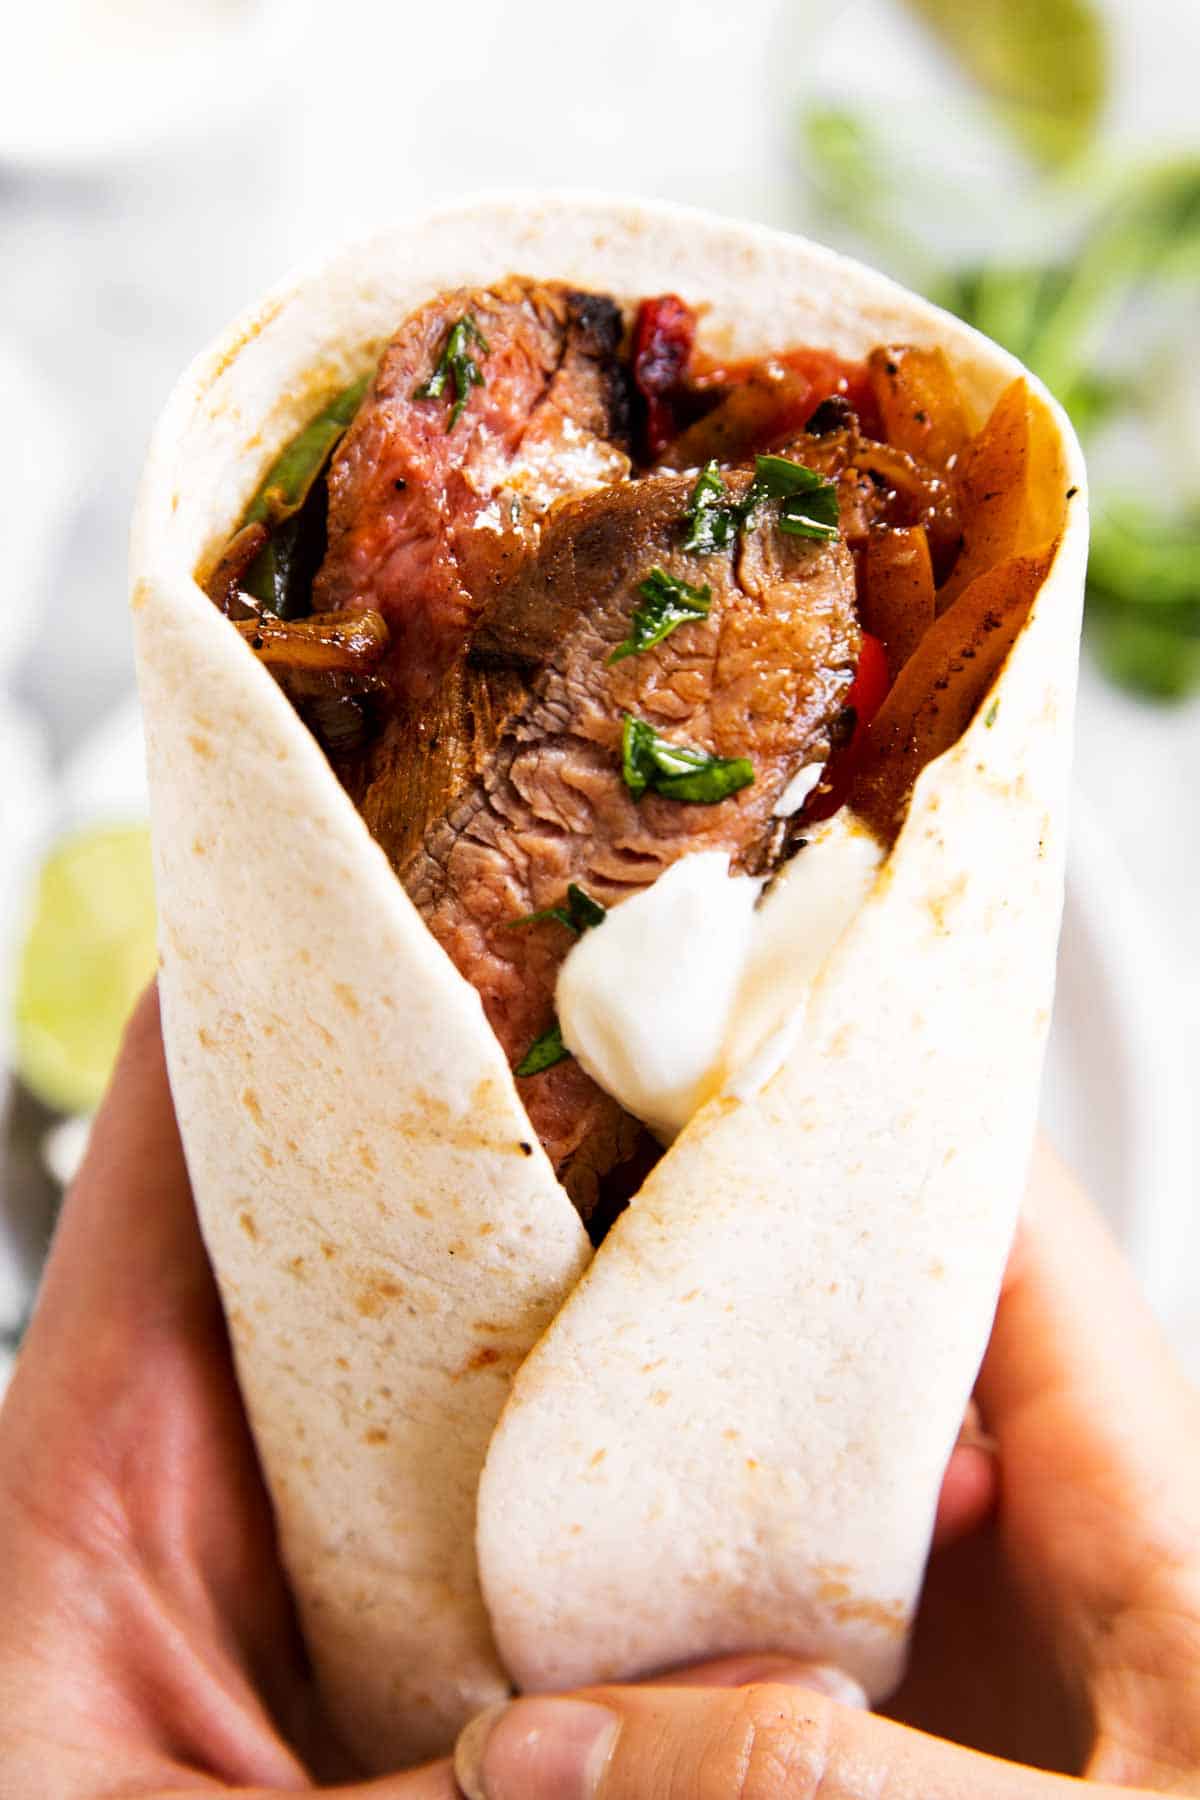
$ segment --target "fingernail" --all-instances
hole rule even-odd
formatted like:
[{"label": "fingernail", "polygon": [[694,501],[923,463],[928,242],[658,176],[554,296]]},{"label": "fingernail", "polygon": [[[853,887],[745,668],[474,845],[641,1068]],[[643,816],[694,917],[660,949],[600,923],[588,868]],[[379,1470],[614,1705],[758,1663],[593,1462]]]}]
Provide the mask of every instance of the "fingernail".
[{"label": "fingernail", "polygon": [[528,1698],[488,1709],[467,1725],[457,1742],[454,1760],[455,1778],[466,1800],[593,1800],[598,1793],[617,1737],[620,1722],[615,1714],[590,1702],[552,1698]]},{"label": "fingernail", "polygon": [[742,1677],[742,1686],[759,1682],[798,1686],[821,1694],[843,1705],[869,1711],[868,1695],[860,1684],[837,1666],[822,1663],[784,1662],[775,1659],[762,1665],[761,1670]]}]

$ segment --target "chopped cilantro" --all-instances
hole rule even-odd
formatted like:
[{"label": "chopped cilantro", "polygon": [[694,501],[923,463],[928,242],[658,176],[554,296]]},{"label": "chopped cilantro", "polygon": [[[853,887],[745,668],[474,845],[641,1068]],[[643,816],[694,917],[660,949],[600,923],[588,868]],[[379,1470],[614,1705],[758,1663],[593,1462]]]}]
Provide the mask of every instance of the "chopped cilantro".
[{"label": "chopped cilantro", "polygon": [[804,465],[781,456],[756,456],[756,473],[743,505],[746,520],[750,519],[759,506],[770,501],[780,502],[778,526],[783,533],[830,541],[837,539],[839,528],[837,483]]},{"label": "chopped cilantro", "polygon": [[662,641],[681,624],[706,617],[711,609],[711,588],[706,584],[698,589],[655,566],[637,588],[642,603],[633,609],[631,634],[606,659],[611,664],[652,647]]},{"label": "chopped cilantro", "polygon": [[550,920],[558,922],[579,934],[602,923],[606,917],[607,909],[592,897],[579,885],[572,883],[567,886],[565,906],[538,910],[513,921],[514,927]]},{"label": "chopped cilantro", "polygon": [[448,433],[454,429],[466,405],[471,387],[484,386],[484,377],[470,350],[472,341],[486,356],[490,347],[470,315],[464,315],[451,328],[434,370],[428,380],[414,390],[413,398],[440,398],[446,393],[448,383],[453,387],[454,401],[446,429]]},{"label": "chopped cilantro", "polygon": [[626,713],[622,736],[622,775],[635,800],[639,800],[648,789],[668,798],[690,803],[715,804],[754,782],[753,764],[746,758],[719,758],[697,748],[674,744],[661,737],[651,725]]},{"label": "chopped cilantro", "polygon": [[686,515],[689,531],[683,547],[686,552],[708,554],[727,549],[735,540],[741,521],[740,507],[730,497],[715,458],[702,469],[691,495]]},{"label": "chopped cilantro", "polygon": [[690,527],[683,549],[703,555],[730,547],[738,531],[751,524],[760,507],[778,501],[778,525],[782,532],[832,542],[839,534],[837,483],[804,465],[781,456],[760,455],[755,458],[755,477],[740,503],[729,496],[715,460],[706,465],[693,490],[685,517]]},{"label": "chopped cilantro", "polygon": [[522,1060],[516,1067],[515,1074],[519,1077],[528,1077],[543,1071],[570,1057],[571,1053],[563,1043],[561,1026],[556,1022],[532,1044]]}]

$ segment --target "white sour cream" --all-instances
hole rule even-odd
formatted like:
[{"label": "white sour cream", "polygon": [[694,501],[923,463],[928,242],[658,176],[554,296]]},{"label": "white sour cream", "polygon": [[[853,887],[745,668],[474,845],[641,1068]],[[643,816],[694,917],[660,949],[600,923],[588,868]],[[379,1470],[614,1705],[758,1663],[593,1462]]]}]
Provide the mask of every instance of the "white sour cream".
[{"label": "white sour cream", "polygon": [[751,1092],[774,1074],[794,1038],[813,978],[871,890],[884,854],[869,832],[844,811],[819,827],[761,899],[763,880],[729,874],[725,852],[699,852],[677,861],[649,888],[612,909],[602,925],[584,933],[562,964],[557,985],[557,1008],[564,1041],[590,1076],[665,1142],[670,1142],[705,1101],[721,1091]]}]

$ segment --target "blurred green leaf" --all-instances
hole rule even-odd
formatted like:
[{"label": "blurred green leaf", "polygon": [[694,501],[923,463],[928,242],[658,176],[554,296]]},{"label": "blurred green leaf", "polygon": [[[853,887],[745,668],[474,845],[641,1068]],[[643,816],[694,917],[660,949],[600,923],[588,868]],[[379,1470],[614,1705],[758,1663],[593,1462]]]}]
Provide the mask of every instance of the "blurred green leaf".
[{"label": "blurred green leaf", "polygon": [[1187,699],[1200,688],[1200,636],[1187,636],[1155,616],[1122,610],[1111,611],[1091,603],[1088,615],[1088,638],[1105,672],[1118,684],[1162,703]]},{"label": "blurred green leaf", "polygon": [[1158,700],[1179,700],[1200,688],[1200,512],[1191,517],[1172,515],[1149,506],[1123,506],[1100,511],[1094,519],[1088,577],[1088,620],[1091,641],[1106,672],[1123,685]]},{"label": "blurred green leaf", "polygon": [[[1085,442],[1103,427],[1134,419],[1172,377],[1142,356],[1130,355],[1123,328],[1165,298],[1172,284],[1191,294],[1200,282],[1200,156],[1192,154],[1126,170],[1052,263],[919,271],[919,250],[894,223],[895,186],[885,141],[868,120],[845,107],[810,106],[803,121],[806,173],[831,216],[853,228],[900,271],[906,280],[1012,351],[1056,393]],[[1121,684],[1164,702],[1200,691],[1200,514],[1131,503],[1101,490],[1097,495],[1088,583],[1088,617],[1093,647],[1106,670]],[[1183,341],[1172,356],[1195,353],[1194,342]]]},{"label": "blurred green leaf", "polygon": [[1078,156],[1091,143],[1103,111],[1108,89],[1108,45],[1103,20],[1090,0],[909,0],[912,7],[931,26],[974,81],[993,102],[1025,150],[1041,163],[1056,167]]}]

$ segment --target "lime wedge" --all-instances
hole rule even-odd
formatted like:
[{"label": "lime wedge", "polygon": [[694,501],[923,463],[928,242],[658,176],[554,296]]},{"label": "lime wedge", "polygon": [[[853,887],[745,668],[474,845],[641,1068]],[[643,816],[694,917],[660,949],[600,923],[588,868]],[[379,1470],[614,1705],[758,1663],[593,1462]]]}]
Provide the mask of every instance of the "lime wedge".
[{"label": "lime wedge", "polygon": [[1016,136],[1035,159],[1052,166],[1066,162],[1087,148],[1097,128],[1107,96],[1109,55],[1104,22],[1093,0],[941,0],[910,0],[910,4],[925,18],[970,77],[998,107]]},{"label": "lime wedge", "polygon": [[64,838],[50,851],[38,875],[30,927],[20,954],[16,982],[14,1060],[19,1077],[44,1103],[67,1112],[91,1111],[97,1106],[112,1071],[125,1022],[156,966],[155,914],[149,831],[141,826],[93,828]]}]

